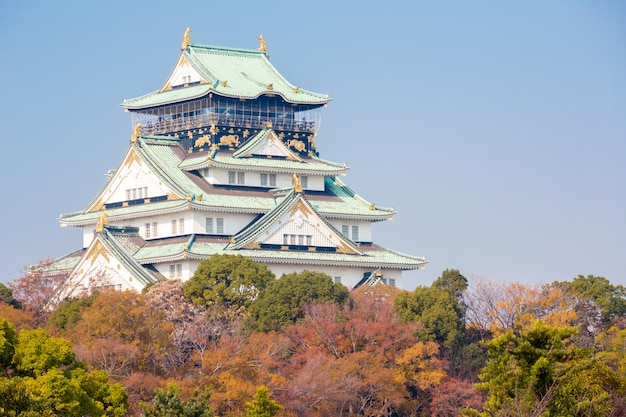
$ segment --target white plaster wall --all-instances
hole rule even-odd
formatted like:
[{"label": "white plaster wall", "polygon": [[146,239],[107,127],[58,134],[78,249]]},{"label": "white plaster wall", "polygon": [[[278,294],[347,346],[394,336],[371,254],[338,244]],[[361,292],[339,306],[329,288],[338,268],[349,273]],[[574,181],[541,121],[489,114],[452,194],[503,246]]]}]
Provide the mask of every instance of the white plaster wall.
[{"label": "white plaster wall", "polygon": [[[373,271],[373,268],[353,268],[333,266],[295,265],[285,264],[268,264],[268,267],[278,278],[284,274],[292,273],[294,272],[299,273],[305,270],[324,272],[332,278],[340,276],[342,284],[351,290],[363,277],[364,273]],[[385,279],[395,279],[395,286],[402,289],[402,270],[383,269],[382,271]]]},{"label": "white plaster wall", "polygon": [[[192,213],[193,217],[192,227],[193,233],[203,234],[206,233],[206,217],[212,217],[213,219],[220,218],[224,218],[224,235],[234,235],[237,233],[250,223],[257,216],[253,214],[233,213],[196,211]],[[216,224],[214,219],[214,229],[213,233],[215,234],[215,230]]]},{"label": "white plaster wall", "polygon": [[327,219],[341,234],[342,229],[342,225],[349,225],[349,234],[348,238],[352,240],[352,226],[359,226],[359,237],[358,241],[365,242],[373,242],[371,222],[369,221],[350,220],[344,219]]},{"label": "white plaster wall", "polygon": [[[209,183],[220,185],[241,185],[239,184],[228,184],[228,171],[245,172],[245,182],[244,186],[261,187],[261,173],[264,172],[269,174],[271,172],[259,171],[228,170],[213,168],[209,168],[208,175],[205,177]],[[293,186],[293,174],[280,173],[276,173],[276,186],[262,186],[269,189],[274,188],[288,188]],[[307,175],[308,179],[307,187],[303,187],[306,190],[324,191],[324,177],[315,175]]]}]

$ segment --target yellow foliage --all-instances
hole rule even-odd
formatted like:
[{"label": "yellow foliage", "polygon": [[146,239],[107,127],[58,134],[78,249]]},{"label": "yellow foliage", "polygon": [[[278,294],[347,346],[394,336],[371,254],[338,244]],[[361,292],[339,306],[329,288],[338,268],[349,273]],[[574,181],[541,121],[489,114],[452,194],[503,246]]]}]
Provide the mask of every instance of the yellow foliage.
[{"label": "yellow foliage", "polygon": [[439,351],[439,345],[434,342],[419,342],[403,351],[400,357],[396,359],[396,365],[398,365],[398,370],[396,378],[397,381],[406,380],[410,381],[422,390],[426,390],[438,386],[447,375],[443,368],[443,362],[437,358]]}]

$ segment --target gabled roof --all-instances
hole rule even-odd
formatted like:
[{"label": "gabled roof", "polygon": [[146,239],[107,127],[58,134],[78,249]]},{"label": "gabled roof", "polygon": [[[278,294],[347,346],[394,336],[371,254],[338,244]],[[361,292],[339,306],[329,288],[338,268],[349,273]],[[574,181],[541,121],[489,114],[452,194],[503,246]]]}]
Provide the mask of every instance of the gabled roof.
[{"label": "gabled roof", "polygon": [[[201,97],[211,93],[225,97],[245,99],[254,99],[264,95],[276,95],[282,97],[287,103],[300,104],[322,105],[330,101],[330,97],[326,94],[320,94],[302,89],[286,80],[271,63],[263,51],[231,48],[193,44],[189,44],[181,53],[177,66],[189,64],[201,78],[199,84],[178,88],[172,88],[168,79],[161,89],[133,99],[125,100],[122,105],[126,109],[135,110],[169,104]],[[175,66],[172,74],[177,70]]]},{"label": "gabled roof", "polygon": [[[285,232],[283,228],[288,226],[290,222],[299,221],[301,225],[306,222],[310,227],[306,228],[307,233],[325,234],[323,241],[335,248],[337,252],[357,255],[361,254],[355,243],[350,240],[339,232],[318,213],[314,209],[302,194],[291,190],[276,207],[234,236],[227,249],[254,249],[259,248],[261,244],[266,242],[267,238],[271,239],[273,235]],[[317,236],[312,236],[312,240],[316,240]],[[281,243],[283,238],[279,237]]]},{"label": "gabled roof", "polygon": [[[140,290],[147,285],[165,278],[156,271],[143,266],[135,260],[134,255],[145,242],[138,234],[136,228],[115,227],[105,225],[102,231],[97,233],[88,248],[81,251],[79,259],[73,259],[73,268],[66,281],[53,296],[53,300],[57,303],[68,297],[82,295],[83,291],[101,287],[119,286],[122,290],[132,288],[136,290]],[[55,262],[56,267],[63,267],[62,262]]]},{"label": "gabled roof", "polygon": [[[319,175],[320,171],[333,174],[332,169],[340,170],[340,166],[312,157],[303,158],[303,162],[283,160],[276,158],[234,157],[229,153],[214,152],[213,159],[208,160],[208,153],[203,156],[189,155],[179,146],[178,140],[167,137],[150,136],[146,137],[140,136],[131,145],[120,166],[94,199],[83,211],[61,215],[59,219],[63,225],[82,226],[96,222],[103,207],[108,188],[122,172],[121,167],[134,161],[139,161],[147,166],[152,174],[169,190],[169,194],[161,196],[167,200],[128,206],[122,206],[107,208],[110,222],[115,223],[128,219],[141,217],[147,213],[159,213],[164,214],[190,209],[263,214],[275,207],[275,195],[267,190],[247,190],[224,187],[215,187],[188,171],[199,164],[208,163],[224,166],[251,167],[276,172],[297,173],[303,175],[314,173]],[[387,220],[395,213],[393,209],[380,207],[370,203],[356,194],[346,185],[335,176],[326,176],[326,192],[305,192],[309,203],[320,213],[327,217],[381,220]]]},{"label": "gabled roof", "polygon": [[184,171],[193,171],[211,166],[218,168],[255,171],[262,169],[269,172],[296,173],[300,175],[315,175],[334,176],[344,174],[348,168],[345,164],[334,163],[314,156],[303,157],[292,151],[283,143],[272,129],[264,129],[249,139],[234,152],[213,149],[206,152],[190,154],[179,166]]}]

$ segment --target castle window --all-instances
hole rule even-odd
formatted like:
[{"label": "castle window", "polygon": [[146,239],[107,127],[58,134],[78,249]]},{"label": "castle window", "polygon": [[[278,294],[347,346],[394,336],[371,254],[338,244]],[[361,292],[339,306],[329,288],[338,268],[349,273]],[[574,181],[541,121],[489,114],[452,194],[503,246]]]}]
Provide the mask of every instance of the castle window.
[{"label": "castle window", "polygon": [[337,276],[333,277],[333,282],[336,284],[340,284],[341,282],[341,277]]},{"label": "castle window", "polygon": [[144,234],[146,239],[150,238],[151,232],[151,223],[145,223],[145,232]]},{"label": "castle window", "polygon": [[276,174],[273,174],[261,173],[261,186],[268,186],[275,187],[276,185]]},{"label": "castle window", "polygon": [[157,222],[153,222],[152,225],[152,234],[154,238],[158,237],[158,224]]},{"label": "castle window", "polygon": [[216,221],[216,233],[219,234],[224,234],[224,218],[217,218]]},{"label": "castle window", "polygon": [[178,220],[178,229],[179,234],[184,234],[184,219],[182,218]]},{"label": "castle window", "polygon": [[359,239],[359,227],[357,226],[352,226],[352,240],[354,241],[358,241]]},{"label": "castle window", "polygon": [[342,233],[345,237],[349,237],[349,226],[347,225],[342,225]]},{"label": "castle window", "polygon": [[131,191],[132,190],[128,189],[126,191],[126,200],[130,200],[131,198]]},{"label": "castle window", "polygon": [[301,176],[300,178],[301,186],[303,189],[308,188],[308,176]]},{"label": "castle window", "polygon": [[212,234],[213,232],[213,218],[208,217],[205,219],[206,223],[206,233],[208,234]]},{"label": "castle window", "polygon": [[176,235],[177,233],[177,227],[178,223],[177,219],[172,219],[171,222],[171,233],[172,235]]},{"label": "castle window", "polygon": [[242,185],[245,184],[245,173],[243,172],[237,172],[237,183],[238,185]]},{"label": "castle window", "polygon": [[229,171],[228,174],[228,183],[231,184],[235,184],[236,182],[236,173],[233,171]]},{"label": "castle window", "polygon": [[169,277],[170,279],[181,278],[182,276],[182,264],[172,264],[170,265],[169,266]]},{"label": "castle window", "polygon": [[387,285],[396,287],[396,279],[391,278],[386,280]]}]

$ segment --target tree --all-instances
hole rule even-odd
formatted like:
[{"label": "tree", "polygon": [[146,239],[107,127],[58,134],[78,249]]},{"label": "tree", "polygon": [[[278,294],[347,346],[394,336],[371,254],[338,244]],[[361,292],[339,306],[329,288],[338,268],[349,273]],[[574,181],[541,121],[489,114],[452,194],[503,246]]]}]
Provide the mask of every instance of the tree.
[{"label": "tree", "polygon": [[579,322],[582,330],[591,329],[591,333],[595,336],[600,332],[609,328],[616,319],[626,316],[626,288],[621,285],[612,285],[607,278],[590,275],[587,276],[579,275],[570,282],[558,282],[554,284],[560,287],[568,294],[575,297],[574,303],[574,307],[581,319]]},{"label": "tree", "polygon": [[12,360],[17,342],[17,333],[12,323],[1,317],[0,318],[0,369],[6,374]]},{"label": "tree", "polygon": [[455,269],[447,269],[442,272],[441,276],[434,281],[431,286],[448,292],[462,302],[462,297],[468,286],[468,282],[467,278],[460,274],[459,270]]},{"label": "tree", "polygon": [[185,401],[180,398],[181,391],[178,385],[171,383],[164,389],[156,388],[154,398],[152,404],[142,403],[140,405],[143,410],[142,417],[212,417],[213,413],[209,404],[209,399],[211,395],[211,390],[207,388],[202,393],[195,391],[192,397]]},{"label": "tree", "polygon": [[608,416],[613,406],[612,390],[623,390],[624,380],[595,358],[591,350],[577,347],[570,340],[577,330],[573,327],[561,328],[546,325],[538,320],[534,326],[518,336],[512,333],[506,333],[487,343],[489,351],[489,359],[480,376],[483,382],[476,385],[478,389],[486,391],[488,395],[483,416],[537,416],[541,415],[560,416]]},{"label": "tree", "polygon": [[36,265],[28,268],[23,276],[9,283],[9,285],[13,290],[13,295],[18,301],[22,303],[25,309],[33,314],[37,326],[45,323],[50,313],[49,305],[58,287],[66,278],[66,274],[57,274],[50,271],[52,260],[42,260]]},{"label": "tree", "polygon": [[28,331],[24,330],[15,335],[5,329],[11,329],[11,325],[0,319],[0,327],[4,328],[5,342],[12,340],[13,350],[2,349],[6,377],[0,377],[0,415],[27,417],[34,416],[99,416],[122,417],[128,409],[127,395],[121,384],[110,384],[106,372],[100,370],[88,372],[84,364],[75,360],[75,356],[70,341],[52,337],[41,329]]},{"label": "tree", "polygon": [[514,282],[497,282],[482,278],[473,279],[471,286],[464,295],[467,327],[480,335],[481,340],[488,340],[494,335],[499,335],[508,331],[512,331],[518,335],[522,332],[532,327],[535,320],[541,320],[550,325],[558,327],[566,327],[572,325],[577,317],[569,297],[557,286],[553,284],[541,285],[533,285]]},{"label": "tree", "polygon": [[168,355],[175,349],[170,340],[173,324],[166,321],[164,311],[153,311],[146,303],[146,297],[133,291],[103,291],[97,296],[92,305],[81,310],[81,319],[67,333],[67,337],[74,342],[81,359],[96,368],[108,370],[114,376],[126,376],[135,371],[147,371],[158,374],[164,373]]},{"label": "tree", "polygon": [[422,340],[429,340],[437,342],[450,351],[462,345],[465,339],[465,326],[463,320],[463,310],[458,299],[447,290],[434,287],[418,287],[412,292],[400,293],[395,301],[395,311],[403,321],[421,323],[422,327],[417,330],[418,337]]},{"label": "tree", "polygon": [[281,327],[295,323],[304,317],[304,306],[313,302],[320,303],[329,303],[344,304],[349,298],[347,287],[340,284],[332,282],[331,277],[321,272],[303,271],[304,272],[286,274],[276,280],[270,281],[265,291],[260,294],[258,298],[252,302],[248,310],[251,316],[253,328],[258,331],[280,330]]},{"label": "tree", "polygon": [[193,276],[183,286],[185,297],[196,305],[208,307],[222,307],[236,312],[247,307],[266,287],[275,277],[265,264],[260,263],[239,255],[219,255],[213,255],[210,259],[201,261]]},{"label": "tree", "polygon": [[92,305],[99,292],[95,292],[89,296],[75,299],[68,299],[61,302],[49,318],[48,323],[49,324],[57,328],[61,334],[65,334],[67,330],[71,328],[80,320],[81,314],[81,309]]},{"label": "tree", "polygon": [[253,401],[246,403],[246,417],[273,417],[277,412],[283,408],[282,406],[275,401],[271,399],[271,395],[266,386],[262,386],[257,389]]},{"label": "tree", "polygon": [[4,303],[9,305],[17,309],[21,309],[22,305],[19,301],[13,298],[13,290],[0,282],[0,303]]}]

